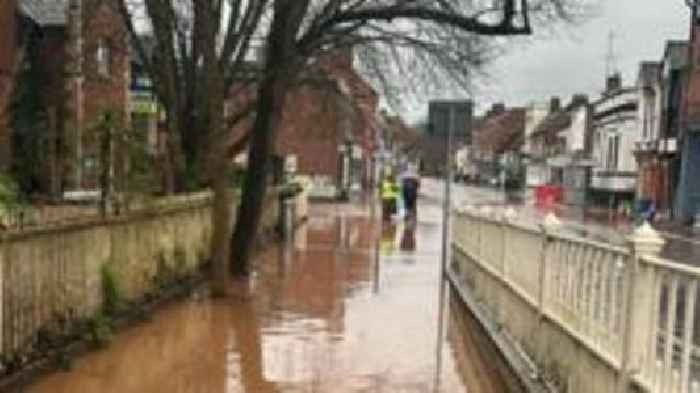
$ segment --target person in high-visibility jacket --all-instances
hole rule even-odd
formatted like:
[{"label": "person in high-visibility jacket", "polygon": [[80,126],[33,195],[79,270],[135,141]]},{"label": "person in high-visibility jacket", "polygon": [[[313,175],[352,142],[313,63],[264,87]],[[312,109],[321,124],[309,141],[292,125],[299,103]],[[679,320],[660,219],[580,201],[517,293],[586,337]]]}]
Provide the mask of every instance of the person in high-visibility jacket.
[{"label": "person in high-visibility jacket", "polygon": [[399,196],[399,186],[395,180],[393,175],[387,175],[381,183],[380,194],[381,192],[383,217],[385,221],[390,220],[392,215],[396,213],[397,205],[397,199]]}]

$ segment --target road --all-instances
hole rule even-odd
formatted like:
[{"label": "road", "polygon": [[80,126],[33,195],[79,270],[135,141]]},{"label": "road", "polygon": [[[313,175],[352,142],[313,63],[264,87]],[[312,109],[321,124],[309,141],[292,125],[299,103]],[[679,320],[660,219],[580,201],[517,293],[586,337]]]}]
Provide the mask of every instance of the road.
[{"label": "road", "polygon": [[439,203],[425,198],[421,203],[418,224],[397,221],[381,225],[377,204],[312,205],[311,219],[296,233],[293,243],[271,248],[258,257],[252,297],[212,300],[203,292],[182,303],[172,305],[153,316],[151,321],[116,336],[109,347],[76,360],[72,371],[50,375],[21,391],[31,393],[124,393],[135,392],[212,393],[237,392],[256,393],[279,392],[435,392],[501,393],[507,391],[493,364],[472,327],[458,328],[470,318],[462,318],[441,293],[441,211]]},{"label": "road", "polygon": [[[501,210],[509,206],[516,210],[520,221],[534,226],[540,224],[549,212],[553,212],[559,217],[563,224],[562,230],[574,235],[585,237],[592,240],[622,246],[627,245],[627,238],[634,228],[629,221],[610,222],[605,218],[593,218],[584,213],[582,209],[563,206],[557,206],[551,209],[539,209],[530,201],[518,204],[506,204],[503,192],[497,189],[485,187],[477,187],[453,183],[452,198],[452,205],[454,209],[468,205],[474,206],[489,205],[495,210]],[[672,231],[659,229],[660,234],[666,241],[666,245],[661,253],[661,257],[685,264],[700,267],[700,234],[694,232],[690,229],[680,230],[676,229]],[[423,180],[421,193],[425,198],[437,201],[441,200],[444,193],[444,181],[429,178]]]}]

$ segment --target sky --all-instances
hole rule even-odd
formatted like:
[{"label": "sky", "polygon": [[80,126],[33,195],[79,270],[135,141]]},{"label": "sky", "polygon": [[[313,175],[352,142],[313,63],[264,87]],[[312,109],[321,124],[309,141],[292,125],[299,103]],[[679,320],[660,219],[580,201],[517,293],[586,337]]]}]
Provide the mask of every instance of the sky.
[{"label": "sky", "polygon": [[[522,106],[534,101],[547,102],[552,95],[560,96],[565,104],[575,92],[587,94],[592,98],[598,97],[604,86],[610,32],[614,33],[614,50],[617,66],[623,77],[623,83],[627,85],[635,83],[639,62],[647,60],[661,60],[665,41],[671,39],[687,39],[689,26],[689,11],[684,0],[600,0],[596,16],[582,25],[570,26],[555,32],[536,32],[532,42],[514,44],[508,53],[490,65],[486,70],[489,75],[477,82],[481,87],[476,94],[477,112],[485,111],[493,102],[504,102],[508,106]],[[405,117],[411,122],[419,121],[427,116],[427,102],[418,101],[412,104]],[[433,98],[460,98],[465,97],[453,94]]]}]

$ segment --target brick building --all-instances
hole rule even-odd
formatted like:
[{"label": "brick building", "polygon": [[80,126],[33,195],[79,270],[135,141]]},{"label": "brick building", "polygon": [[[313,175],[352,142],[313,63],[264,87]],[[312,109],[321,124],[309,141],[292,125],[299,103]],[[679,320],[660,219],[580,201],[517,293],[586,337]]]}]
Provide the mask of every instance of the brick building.
[{"label": "brick building", "polygon": [[[67,191],[97,188],[99,145],[95,125],[110,111],[119,128],[129,126],[129,58],[128,35],[119,15],[107,0],[9,0],[4,3],[12,17],[3,12],[1,17],[10,19],[20,26],[19,33],[23,39],[21,48],[10,48],[7,52],[21,53],[23,68],[31,67],[37,70],[36,75],[40,76],[41,90],[40,98],[41,114],[46,120],[41,128],[33,131],[41,133],[42,146],[39,155],[42,160],[41,191],[57,196]],[[21,137],[16,129],[12,138]]]},{"label": "brick building", "polygon": [[[336,198],[352,190],[366,186],[373,181],[378,132],[380,128],[377,117],[378,93],[358,74],[353,65],[353,55],[351,51],[333,53],[313,63],[319,77],[317,82],[298,85],[288,92],[275,139],[274,154],[280,164],[282,159],[295,168],[296,174],[311,182],[311,197]],[[244,108],[254,96],[254,89],[234,84],[225,105],[225,117],[234,116],[237,108]],[[251,127],[253,118],[242,120],[232,131],[229,143],[234,144]],[[245,154],[239,154],[235,160],[239,165],[245,165]]]},{"label": "brick building", "polygon": [[698,8],[694,6],[692,14],[687,63],[684,72],[681,77],[685,79],[681,98],[678,133],[677,137],[678,149],[675,169],[677,173],[673,175],[671,182],[674,192],[674,218],[682,220],[697,219],[700,214],[700,179],[697,175],[700,170],[700,13]]},{"label": "brick building", "polygon": [[637,199],[654,201],[658,212],[669,218],[673,206],[672,187],[673,162],[676,158],[679,106],[682,88],[682,77],[688,53],[687,42],[668,41],[662,62],[642,62],[640,66],[637,84],[640,104],[638,110],[638,125],[640,129],[638,140],[635,144],[634,152],[639,168],[637,183]]},{"label": "brick building", "polygon": [[298,174],[307,177],[312,183],[313,194],[325,197],[333,197],[338,196],[352,189],[356,189],[371,182],[375,134],[377,130],[375,115],[378,102],[378,94],[356,71],[352,65],[352,53],[338,53],[321,60],[319,64],[321,69],[335,85],[336,88],[309,86],[301,86],[289,94],[280,125],[275,152],[280,157],[295,157]]},{"label": "brick building", "polygon": [[4,171],[8,169],[11,161],[10,136],[8,113],[8,109],[13,81],[13,76],[16,70],[17,38],[16,2],[12,0],[0,1],[0,171]]},{"label": "brick building", "polygon": [[525,116],[526,112],[524,108],[507,108],[502,104],[494,104],[491,109],[473,131],[471,155],[478,172],[479,180],[488,182],[503,181],[502,176],[506,175],[506,164],[515,162],[519,156],[520,149],[525,139]]}]

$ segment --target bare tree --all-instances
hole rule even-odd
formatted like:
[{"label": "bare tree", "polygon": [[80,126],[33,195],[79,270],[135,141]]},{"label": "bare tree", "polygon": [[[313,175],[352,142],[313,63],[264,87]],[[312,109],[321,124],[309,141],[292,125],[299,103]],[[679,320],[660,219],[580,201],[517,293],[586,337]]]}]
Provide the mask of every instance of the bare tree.
[{"label": "bare tree", "polygon": [[[353,48],[364,73],[376,83],[391,102],[400,102],[403,95],[450,84],[468,88],[471,74],[498,53],[505,36],[529,35],[534,28],[572,20],[587,0],[115,0],[129,28],[136,50],[154,81],[157,95],[167,112],[170,151],[178,178],[192,178],[215,189],[214,235],[213,250],[218,282],[225,286],[223,260],[230,254],[230,270],[237,275],[247,276],[251,251],[261,216],[267,185],[266,180],[276,134],[288,93],[298,86],[318,81],[318,67],[312,66],[320,59],[335,51]],[[245,177],[242,198],[229,251],[222,244],[228,215],[216,210],[225,208],[226,171],[230,154],[239,150],[248,143],[248,170]],[[248,103],[237,108],[229,120],[223,117],[225,98],[237,87],[256,91]],[[245,58],[256,34],[261,36],[266,53],[264,64],[254,68],[246,67]],[[226,135],[230,125],[247,118],[254,112],[249,132],[235,142]],[[143,24],[153,37],[153,57],[136,29]]]},{"label": "bare tree", "polygon": [[245,275],[249,272],[250,253],[260,218],[266,187],[265,178],[275,137],[275,131],[288,91],[307,76],[308,65],[325,54],[344,48],[356,48],[364,71],[379,84],[388,99],[400,100],[407,83],[413,90],[452,83],[468,89],[471,71],[481,68],[500,42],[496,37],[505,36],[530,35],[534,27],[574,20],[587,2],[583,0],[499,0],[491,1],[469,0],[272,0],[272,23],[266,31],[267,60],[257,89],[257,108],[248,151],[248,169],[244,183],[242,200],[231,244],[231,264],[234,274]]},{"label": "bare tree", "polygon": [[262,25],[270,0],[114,0],[130,33],[135,51],[153,81],[156,95],[166,112],[168,137],[166,158],[170,170],[167,176],[168,189],[209,186],[214,189],[212,258],[214,262],[214,293],[224,295],[227,279],[228,246],[230,234],[231,203],[228,193],[228,165],[230,158],[244,147],[247,136],[243,135],[237,140],[230,139],[230,126],[240,120],[245,119],[252,106],[235,111],[228,120],[224,118],[226,99],[235,87],[244,88],[253,81],[246,70],[246,59],[258,27]]},{"label": "bare tree", "polygon": [[[255,33],[262,21],[270,0],[114,0],[130,32],[134,49],[154,83],[155,93],[166,111],[169,153],[173,161],[174,179],[183,183],[190,182],[199,185],[208,184],[207,169],[212,163],[208,153],[213,146],[219,146],[223,136],[223,119],[216,119],[224,114],[224,100],[236,83],[250,80],[244,66]],[[181,189],[188,184],[179,184]]]}]

